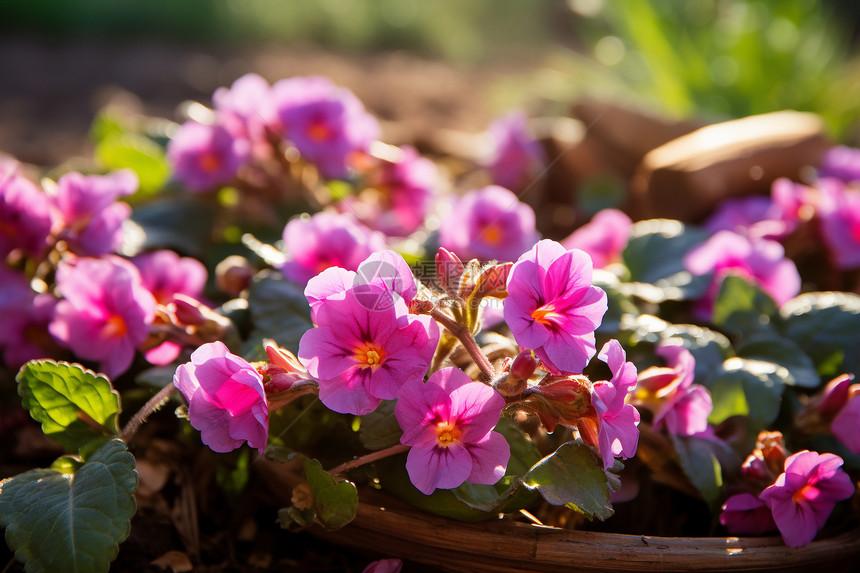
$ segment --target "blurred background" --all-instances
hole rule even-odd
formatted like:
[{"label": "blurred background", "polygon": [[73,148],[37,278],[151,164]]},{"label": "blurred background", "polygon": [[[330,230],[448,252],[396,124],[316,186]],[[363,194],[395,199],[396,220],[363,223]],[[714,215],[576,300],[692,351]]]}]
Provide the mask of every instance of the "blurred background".
[{"label": "blurred background", "polygon": [[740,0],[644,0],[617,2],[602,0],[328,0],[297,2],[278,0],[155,0],[120,3],[114,0],[0,0],[0,150],[38,165],[55,165],[73,156],[91,153],[87,132],[95,115],[106,103],[121,101],[150,115],[174,118],[177,104],[188,98],[208,103],[213,90],[252,70],[272,81],[297,74],[323,74],[352,89],[385,124],[388,141],[411,141],[430,128],[482,131],[494,117],[516,106],[533,115],[567,115],[572,102],[585,95],[640,106],[662,116],[704,123],[780,109],[813,110],[824,118],[831,137],[843,143],[859,142],[860,61],[856,45],[860,4],[851,0],[782,0],[775,2]]}]

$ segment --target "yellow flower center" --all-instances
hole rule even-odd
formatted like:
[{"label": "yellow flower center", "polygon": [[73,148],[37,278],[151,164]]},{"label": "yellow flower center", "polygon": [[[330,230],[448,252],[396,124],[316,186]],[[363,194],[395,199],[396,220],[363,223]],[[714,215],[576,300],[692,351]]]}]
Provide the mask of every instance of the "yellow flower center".
[{"label": "yellow flower center", "polygon": [[549,303],[535,309],[531,314],[531,317],[544,326],[552,326],[561,322],[562,315],[556,311],[554,303]]},{"label": "yellow flower center", "polygon": [[114,337],[118,338],[126,335],[128,329],[125,321],[120,315],[113,315],[105,323],[103,330],[104,334],[109,337]]},{"label": "yellow flower center", "polygon": [[455,443],[458,443],[461,435],[460,429],[452,422],[439,422],[436,427],[437,439],[437,444],[441,447],[447,447]]},{"label": "yellow flower center", "polygon": [[385,352],[383,348],[377,346],[372,343],[367,343],[356,349],[354,356],[360,368],[371,368],[371,370],[375,372],[382,364],[385,358]]}]

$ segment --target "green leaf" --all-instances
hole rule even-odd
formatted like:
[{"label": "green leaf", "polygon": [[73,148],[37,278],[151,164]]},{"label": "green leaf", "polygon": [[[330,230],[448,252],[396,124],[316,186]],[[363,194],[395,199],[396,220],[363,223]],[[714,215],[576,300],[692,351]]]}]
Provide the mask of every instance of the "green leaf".
[{"label": "green leaf", "polygon": [[737,352],[738,356],[749,359],[770,362],[782,367],[777,373],[785,384],[807,388],[817,388],[821,381],[812,359],[792,341],[779,335],[774,331],[769,332],[761,332],[745,339],[738,345]]},{"label": "green leaf", "polygon": [[108,571],[110,562],[116,557],[119,545],[130,533],[130,520],[136,509],[133,493],[139,484],[134,459],[121,440],[111,440],[72,475],[41,469],[31,470],[2,482],[0,493],[0,526],[6,527],[6,540],[18,561],[22,562],[29,573],[75,572],[80,573]]},{"label": "green leaf", "polygon": [[781,310],[784,321],[783,334],[797,344],[812,360],[821,376],[831,378],[842,373],[860,374],[860,295],[851,293],[821,292],[803,294],[786,303]]},{"label": "green leaf", "polygon": [[695,373],[694,378],[697,383],[707,384],[715,374],[721,370],[724,360],[733,355],[730,340],[719,332],[695,325],[668,325],[662,333],[664,340],[680,340],[683,347],[690,351],[695,360]]},{"label": "green leaf", "polygon": [[738,276],[729,275],[722,281],[714,307],[712,318],[713,323],[731,332],[747,333],[768,327],[774,320],[779,318],[779,310],[772,298],[756,286]]},{"label": "green leaf", "polygon": [[249,307],[253,323],[257,333],[274,340],[281,346],[295,353],[302,335],[313,326],[310,317],[310,308],[302,288],[284,278],[281,273],[265,271],[258,274],[251,286],[249,296]]},{"label": "green leaf", "polygon": [[98,437],[118,435],[119,431],[117,417],[119,410],[119,395],[105,376],[85,369],[81,365],[49,360],[35,360],[23,365],[16,378],[18,382],[18,391],[24,407],[36,421],[40,422],[45,435],[61,444],[67,451],[76,451],[85,444]]},{"label": "green leaf", "polygon": [[215,211],[211,205],[196,197],[182,196],[156,200],[135,207],[131,219],[141,227],[145,236],[142,247],[147,249],[168,248],[189,254],[202,254],[205,246],[210,240],[215,219]]},{"label": "green leaf", "polygon": [[604,290],[607,294],[608,308],[598,328],[599,332],[613,333],[618,332],[625,315],[637,315],[641,313],[635,304],[631,295],[622,292],[623,286],[614,274],[601,269],[594,269],[593,284]]},{"label": "green leaf", "polygon": [[722,498],[722,487],[723,483],[721,465],[717,457],[712,450],[711,446],[712,442],[701,438],[671,435],[671,439],[678,455],[681,468],[700,493],[705,501],[713,508]]},{"label": "green leaf", "polygon": [[568,442],[541,460],[527,472],[523,480],[526,486],[537,489],[548,502],[554,505],[565,505],[583,514],[590,519],[596,517],[602,521],[613,515],[614,511],[609,501],[610,491],[606,474],[599,466],[590,449],[581,442]]},{"label": "green leaf", "polygon": [[708,419],[710,423],[717,424],[734,415],[745,415],[749,420],[750,433],[755,434],[764,429],[775,420],[779,412],[782,395],[785,386],[778,372],[780,367],[772,363],[734,357],[725,361],[722,372],[713,379],[709,386],[713,403],[713,410]]},{"label": "green leaf", "polygon": [[354,519],[357,511],[358,494],[354,484],[348,481],[335,482],[334,478],[323,469],[319,461],[312,459],[305,459],[304,464],[305,475],[314,497],[314,510],[322,523],[328,530],[336,530],[346,525]]},{"label": "green leaf", "polygon": [[363,446],[370,450],[380,450],[400,443],[402,432],[394,413],[396,401],[382,401],[379,406],[371,413],[361,417],[361,423],[359,431],[359,438]]},{"label": "green leaf", "polygon": [[682,300],[695,298],[704,293],[709,281],[708,276],[695,276],[688,272],[684,266],[683,259],[687,252],[707,239],[709,234],[702,229],[684,224],[678,221],[665,219],[653,219],[635,223],[627,246],[622,254],[622,258],[630,273],[631,283],[648,283],[629,286],[624,293],[640,297],[651,302],[661,302],[665,300]]},{"label": "green leaf", "polygon": [[160,190],[167,182],[170,176],[170,168],[163,148],[147,137],[139,134],[126,132],[109,134],[96,144],[95,155],[98,161],[106,168],[112,170],[130,168],[137,174],[140,184],[138,192],[132,198],[145,197],[151,195]]}]

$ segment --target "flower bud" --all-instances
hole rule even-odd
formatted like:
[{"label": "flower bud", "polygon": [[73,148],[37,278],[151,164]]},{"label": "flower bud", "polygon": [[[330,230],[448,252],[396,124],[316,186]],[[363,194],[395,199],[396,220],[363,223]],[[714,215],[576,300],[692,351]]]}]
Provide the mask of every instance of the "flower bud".
[{"label": "flower bud", "polygon": [[485,268],[478,278],[476,283],[475,294],[476,298],[490,297],[503,298],[507,297],[507,279],[514,264],[511,262],[497,264],[491,265]]},{"label": "flower bud", "polygon": [[244,290],[248,288],[255,273],[255,270],[246,258],[238,255],[232,255],[219,262],[215,269],[215,279],[216,287],[221,291],[233,297],[238,297]]},{"label": "flower bud", "polygon": [[775,477],[783,473],[784,463],[788,453],[784,446],[782,432],[771,432],[763,431],[757,437],[756,449],[754,455],[759,452],[767,467]]},{"label": "flower bud", "polygon": [[441,288],[447,292],[453,294],[457,288],[464,270],[464,265],[457,255],[449,251],[443,247],[440,247],[435,257],[436,274],[438,282]]},{"label": "flower bud", "polygon": [[817,411],[820,416],[824,418],[831,418],[835,416],[848,401],[849,395],[849,388],[854,378],[853,374],[842,374],[829,382],[825,387],[817,404]]},{"label": "flower bud", "polygon": [[172,302],[168,305],[170,309],[175,317],[178,324],[188,326],[197,326],[201,325],[206,321],[206,317],[202,308],[202,304],[198,301],[190,297],[180,294],[175,294]]},{"label": "flower bud", "polygon": [[586,376],[550,376],[545,377],[537,386],[528,388],[520,405],[532,411],[540,417],[542,423],[548,431],[552,432],[557,424],[573,427],[577,425],[581,418],[586,417],[595,413],[591,404],[590,382]]},{"label": "flower bud", "polygon": [[532,354],[532,350],[523,350],[516,356],[510,366],[509,376],[517,380],[528,380],[534,373],[537,366],[537,361]]}]

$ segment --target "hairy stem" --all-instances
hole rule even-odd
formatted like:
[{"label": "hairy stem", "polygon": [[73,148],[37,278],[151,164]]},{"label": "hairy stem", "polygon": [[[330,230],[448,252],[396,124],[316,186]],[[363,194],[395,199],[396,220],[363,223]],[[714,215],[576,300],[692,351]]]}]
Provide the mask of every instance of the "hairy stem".
[{"label": "hairy stem", "polygon": [[488,358],[485,356],[467,327],[455,321],[444,313],[438,308],[434,308],[430,313],[433,318],[459,339],[461,343],[475,362],[481,371],[488,380],[492,380],[496,374],[494,369]]},{"label": "hairy stem", "polygon": [[149,400],[144,405],[127,423],[120,434],[119,438],[127,443],[131,440],[138,429],[145,422],[149,416],[165,404],[175,389],[173,382],[171,381]]},{"label": "hairy stem", "polygon": [[359,457],[343,463],[328,471],[329,474],[336,475],[375,461],[407,451],[410,447],[402,444],[396,444],[396,445]]}]

